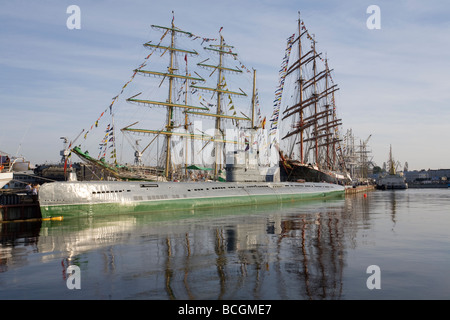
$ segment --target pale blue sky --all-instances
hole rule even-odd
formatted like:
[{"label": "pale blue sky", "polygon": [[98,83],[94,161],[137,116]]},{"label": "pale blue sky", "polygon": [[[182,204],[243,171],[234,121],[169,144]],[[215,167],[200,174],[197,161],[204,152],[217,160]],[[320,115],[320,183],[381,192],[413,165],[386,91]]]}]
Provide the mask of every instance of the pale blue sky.
[{"label": "pale blue sky", "polygon": [[[340,88],[337,97],[338,111],[343,120],[343,130],[351,129],[360,140],[372,135],[369,142],[375,162],[380,165],[387,159],[391,143],[396,160],[409,163],[409,169],[450,168],[449,130],[450,110],[450,92],[447,78],[450,73],[450,25],[448,1],[312,1],[291,1],[287,0],[267,1],[246,0],[234,1],[146,1],[142,0],[122,1],[1,1],[0,13],[0,149],[15,155],[20,145],[19,155],[25,155],[33,164],[59,160],[59,151],[62,146],[60,136],[75,138],[82,129],[88,127],[108,105],[148,52],[141,45],[154,37],[150,24],[168,25],[175,10],[175,24],[180,28],[205,37],[216,38],[220,27],[224,27],[222,34],[236,47],[242,61],[257,70],[260,101],[263,113],[269,117],[287,37],[296,31],[299,10],[311,33],[315,34],[320,51],[326,52],[334,72],[334,79]],[[66,26],[67,6],[77,4],[81,10],[81,30],[69,30]],[[366,27],[367,7],[374,4],[381,8],[381,30],[370,30]]]}]

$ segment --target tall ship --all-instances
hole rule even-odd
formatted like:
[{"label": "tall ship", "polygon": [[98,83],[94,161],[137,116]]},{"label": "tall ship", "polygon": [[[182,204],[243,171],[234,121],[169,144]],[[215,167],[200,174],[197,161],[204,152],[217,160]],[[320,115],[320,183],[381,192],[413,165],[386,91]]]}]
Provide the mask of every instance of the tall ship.
[{"label": "tall ship", "polygon": [[388,163],[389,171],[385,174],[381,175],[376,182],[376,188],[381,190],[396,189],[407,189],[408,185],[405,178],[403,174],[396,172],[396,163],[393,157],[392,152],[392,146],[390,146],[389,158]]},{"label": "tall ship", "polygon": [[334,82],[327,57],[318,51],[315,36],[310,34],[299,14],[297,33],[294,34],[287,39],[287,46],[279,74],[280,76],[279,85],[275,93],[274,110],[270,122],[270,130],[271,144],[278,152],[282,180],[289,181],[303,180],[313,182],[322,182],[344,183],[352,181],[347,171],[341,147],[340,127],[343,121],[337,115],[335,99],[335,92],[340,89]]},{"label": "tall ship", "polygon": [[[125,106],[117,107],[118,95],[89,130],[85,130],[69,145],[70,153],[74,153],[84,160],[108,173],[108,178],[102,181],[68,181],[42,184],[39,193],[39,202],[43,218],[89,215],[94,212],[109,214],[122,211],[149,211],[261,204],[312,199],[324,199],[343,196],[345,187],[331,183],[280,182],[280,171],[261,162],[259,147],[265,120],[259,111],[255,74],[240,61],[234,47],[224,40],[220,29],[218,38],[214,39],[201,37],[176,27],[172,18],[172,24],[168,27],[152,25],[153,29],[162,33],[159,43],[146,42],[143,46],[150,51],[142,64],[134,70],[131,79],[123,87],[120,94],[139,75],[156,79],[156,85],[149,90],[146,82],[126,100],[128,106],[137,104],[142,110],[138,115],[138,120],[121,127],[121,133],[138,135],[139,139],[131,140],[135,156],[133,165],[121,163],[116,146],[116,136],[115,129],[118,125],[119,113],[126,117],[133,113]],[[100,119],[110,113],[111,118],[104,131],[100,131],[101,141],[97,158],[82,149],[87,146],[74,143],[84,134],[84,139],[100,126]],[[159,71],[146,68],[150,57],[167,58]],[[247,75],[249,88],[245,92],[237,82],[231,81],[229,75]],[[189,49],[180,46],[182,38],[186,38],[191,46],[198,40],[203,44],[201,50]],[[148,152],[156,161],[153,166],[142,166],[144,152]],[[192,63],[191,59],[200,56],[200,52],[207,53],[198,58],[199,62]],[[191,64],[207,73],[187,68]],[[159,129],[147,129],[146,124],[159,126]],[[163,94],[158,93],[164,85],[168,86]],[[202,173],[192,178],[192,171]],[[143,143],[142,138],[147,138],[148,142]],[[159,65],[152,62],[152,68]]]},{"label": "tall ship", "polygon": [[[67,154],[75,154],[83,160],[100,169],[108,179],[122,180],[183,181],[197,179],[199,174],[214,180],[225,180],[225,168],[226,152],[250,145],[250,132],[261,125],[261,113],[258,104],[256,84],[256,72],[246,67],[237,54],[234,47],[225,41],[220,28],[218,38],[207,38],[199,36],[176,27],[173,17],[171,25],[167,27],[155,25],[150,26],[160,36],[154,41],[149,41],[143,44],[144,48],[149,51],[142,63],[132,71],[131,79],[123,86],[120,92],[91,127],[84,131],[69,145]],[[95,143],[89,144],[95,131],[97,131]],[[129,144],[118,145],[120,139]],[[97,130],[103,125],[104,130]],[[78,145],[79,138],[83,142]]]}]

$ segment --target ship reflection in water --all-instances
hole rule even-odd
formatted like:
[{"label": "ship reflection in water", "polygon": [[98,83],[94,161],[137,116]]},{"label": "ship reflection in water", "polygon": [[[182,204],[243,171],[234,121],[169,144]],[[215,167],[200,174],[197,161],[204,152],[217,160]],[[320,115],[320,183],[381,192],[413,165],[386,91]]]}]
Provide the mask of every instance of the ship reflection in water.
[{"label": "ship reflection in water", "polygon": [[[2,223],[0,251],[0,299],[195,299],[199,300],[238,299],[280,299],[285,300],[304,299],[409,298],[413,291],[408,289],[407,278],[397,291],[389,290],[389,276],[398,277],[400,267],[411,266],[408,256],[401,256],[400,252],[412,252],[402,239],[404,221],[401,216],[406,209],[410,219],[414,219],[412,208],[417,195],[408,195],[415,190],[406,190],[403,194],[386,191],[374,191],[366,198],[358,195],[339,200],[306,202],[259,207],[237,207],[212,211],[202,210],[151,214],[113,215],[107,217],[21,223]],[[381,264],[384,282],[379,294],[366,288],[366,268],[373,263]],[[80,267],[81,290],[67,289],[67,267],[74,264]],[[409,233],[405,239],[419,251],[415,258],[419,263],[411,271],[411,278],[421,279],[420,246]],[[431,252],[427,247],[426,260],[433,261],[432,252],[440,257],[439,243],[428,242],[434,246]],[[444,230],[439,227],[433,230],[440,240]],[[428,227],[425,222],[417,232],[422,233]],[[448,199],[443,196],[438,199],[448,204]],[[447,268],[448,262],[443,265],[432,268]],[[442,204],[435,209],[442,210]]]},{"label": "ship reflection in water", "polygon": [[[24,240],[3,239],[3,273],[22,265],[38,262],[30,260],[30,255],[36,254],[42,265],[52,269],[57,261],[60,269],[41,285],[51,285],[67,279],[64,270],[71,264],[79,265],[83,276],[82,297],[97,298],[213,299],[339,299],[342,289],[342,275],[345,257],[343,220],[344,199],[325,202],[315,202],[292,205],[286,204],[260,207],[240,207],[211,211],[198,211],[112,216],[101,218],[74,219],[58,222],[8,224],[2,225],[6,229],[12,226],[29,226],[28,230],[14,230],[15,234],[25,231],[22,236]],[[48,298],[61,298],[59,291],[50,291]],[[60,282],[63,296],[71,295]],[[5,230],[2,235],[13,234]],[[98,292],[98,286],[105,289]]]}]

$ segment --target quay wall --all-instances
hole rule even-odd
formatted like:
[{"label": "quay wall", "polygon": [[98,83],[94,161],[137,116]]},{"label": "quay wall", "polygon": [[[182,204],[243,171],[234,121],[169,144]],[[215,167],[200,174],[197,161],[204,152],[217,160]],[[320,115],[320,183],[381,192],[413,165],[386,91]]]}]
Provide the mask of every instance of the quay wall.
[{"label": "quay wall", "polygon": [[39,204],[36,199],[28,195],[24,192],[20,191],[16,191],[11,189],[0,192],[0,222],[15,221],[21,220],[36,219],[41,219],[41,214]]},{"label": "quay wall", "polygon": [[345,194],[356,194],[358,193],[371,191],[375,190],[375,186],[373,185],[360,185],[362,186],[350,187],[346,188],[345,190]]}]

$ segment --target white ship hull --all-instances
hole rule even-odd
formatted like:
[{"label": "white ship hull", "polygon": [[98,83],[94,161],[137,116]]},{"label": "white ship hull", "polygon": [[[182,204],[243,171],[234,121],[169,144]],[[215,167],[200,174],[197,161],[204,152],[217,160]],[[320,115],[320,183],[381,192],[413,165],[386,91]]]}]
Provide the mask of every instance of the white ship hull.
[{"label": "white ship hull", "polygon": [[382,177],[378,179],[377,184],[377,189],[385,190],[390,189],[407,189],[408,185],[404,177],[397,175],[387,175],[389,176]]},{"label": "white ship hull", "polygon": [[11,172],[2,172],[4,173],[0,173],[0,189],[4,187],[7,184],[13,179],[13,173]]},{"label": "white ship hull", "polygon": [[115,182],[92,181],[88,182],[57,182],[42,184],[39,193],[39,201],[43,218],[49,218],[57,216],[76,216],[125,212],[181,210],[201,208],[246,205],[317,199],[323,199],[329,197],[343,196],[345,188],[339,185],[327,183],[276,183],[258,182],[252,183],[230,182],[195,182],[191,183],[173,182]]}]

